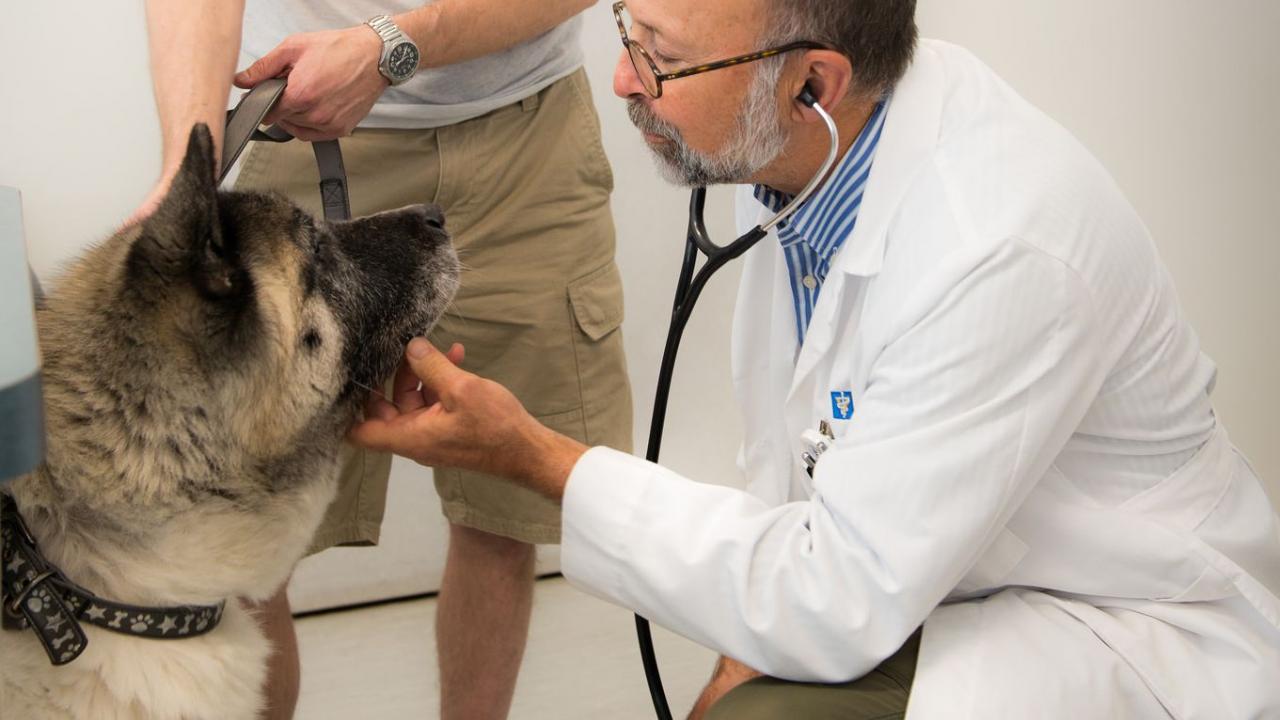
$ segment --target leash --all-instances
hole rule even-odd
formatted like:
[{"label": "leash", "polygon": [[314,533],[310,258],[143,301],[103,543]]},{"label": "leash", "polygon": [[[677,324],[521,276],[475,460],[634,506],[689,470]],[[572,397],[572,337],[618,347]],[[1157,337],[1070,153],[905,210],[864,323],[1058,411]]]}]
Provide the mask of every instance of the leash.
[{"label": "leash", "polygon": [[[244,94],[233,109],[228,111],[223,146],[223,157],[218,179],[221,183],[250,140],[270,142],[287,142],[294,139],[288,132],[274,125],[264,129],[260,128],[261,123],[282,94],[286,86],[286,78],[274,78],[262,82]],[[346,175],[338,140],[311,142],[320,178],[320,189],[324,218],[328,221],[351,220],[351,215]]]},{"label": "leash", "polygon": [[33,630],[53,665],[64,665],[76,659],[87,647],[88,639],[80,623],[85,623],[120,634],[153,639],[182,639],[207,634],[220,623],[226,601],[211,605],[191,605],[155,607],[134,605],[107,600],[72,582],[40,553],[35,540],[18,512],[15,501],[7,494],[0,494],[0,534],[3,544],[0,561],[3,565],[2,586],[4,626],[6,630]]}]

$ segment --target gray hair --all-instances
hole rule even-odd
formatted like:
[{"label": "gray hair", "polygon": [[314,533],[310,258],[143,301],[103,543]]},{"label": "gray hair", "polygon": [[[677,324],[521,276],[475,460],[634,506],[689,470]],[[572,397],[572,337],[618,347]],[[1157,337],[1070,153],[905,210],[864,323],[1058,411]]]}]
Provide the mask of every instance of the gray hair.
[{"label": "gray hair", "polygon": [[[906,71],[914,52],[918,31],[914,20],[916,0],[764,0],[771,11],[770,26],[764,33],[764,42],[771,47],[794,41],[814,41],[836,50],[849,58],[853,68],[855,86],[852,92],[874,98],[889,92]],[[762,61],[780,68],[785,60],[779,57]]]}]

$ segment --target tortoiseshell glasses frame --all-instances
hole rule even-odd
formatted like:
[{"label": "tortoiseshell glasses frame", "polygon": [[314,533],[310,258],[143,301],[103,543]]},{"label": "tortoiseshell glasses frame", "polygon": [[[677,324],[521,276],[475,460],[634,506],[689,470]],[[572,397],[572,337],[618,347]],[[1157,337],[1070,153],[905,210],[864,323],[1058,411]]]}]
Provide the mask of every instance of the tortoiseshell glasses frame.
[{"label": "tortoiseshell glasses frame", "polygon": [[752,62],[799,49],[827,49],[827,46],[812,41],[797,41],[766,50],[741,55],[668,73],[661,72],[647,51],[637,42],[629,38],[623,14],[625,2],[620,0],[612,5],[621,39],[639,79],[648,94],[655,99],[662,97],[662,84],[666,81],[687,77],[724,68]]}]

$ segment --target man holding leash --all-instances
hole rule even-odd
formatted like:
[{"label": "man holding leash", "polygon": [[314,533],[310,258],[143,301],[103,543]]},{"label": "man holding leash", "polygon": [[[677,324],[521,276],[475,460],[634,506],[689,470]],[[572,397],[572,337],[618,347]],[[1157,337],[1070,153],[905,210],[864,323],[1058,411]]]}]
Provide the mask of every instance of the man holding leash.
[{"label": "man holding leash", "polygon": [[[312,0],[151,0],[147,5],[154,82],[164,138],[164,178],[138,214],[146,214],[164,193],[194,122],[206,122],[219,140],[242,30],[244,50],[257,60],[234,79],[244,89],[271,77],[287,76],[289,85],[267,120],[305,141],[341,137],[353,215],[360,216],[421,202],[438,202],[465,267],[461,291],[432,336],[437,343],[463,342],[470,350],[468,366],[509,386],[544,424],[584,442],[628,449],[631,442],[631,404],[621,339],[622,300],[609,199],[612,184],[577,40],[584,0],[512,3],[501,0],[461,0],[325,3]],[[437,627],[443,718],[505,718],[525,645],[531,609],[535,544],[559,542],[559,507],[549,499],[482,473],[441,468],[434,475],[450,529],[449,552],[439,598]],[[363,451],[346,454],[338,495],[318,533],[313,551],[340,544],[373,544],[379,536],[391,456]],[[243,161],[237,188],[278,190],[319,215],[318,177],[309,147],[296,143],[254,145]],[[261,608],[260,617],[276,648],[267,689],[273,718],[291,717],[298,693],[298,658],[284,588]]]},{"label": "man holding leash", "polygon": [[931,718],[1270,717],[1280,707],[1280,529],[1262,486],[1211,411],[1214,369],[1178,308],[1174,289],[1139,218],[1100,165],[1064,130],[1024,101],[975,57],[947,43],[916,41],[913,0],[628,0],[615,6],[624,45],[614,84],[667,176],[687,184],[744,183],[737,210],[742,229],[761,223],[799,191],[822,165],[830,140],[817,114],[797,99],[807,91],[836,119],[841,159],[806,205],[748,252],[734,323],[733,371],[746,429],[741,455],[748,491],[698,483],[613,449],[586,446],[537,424],[503,386],[455,367],[463,348],[443,355],[422,338],[410,343],[393,400],[373,402],[351,438],[435,466],[465,467],[509,478],[563,504],[562,572],[575,584],[723,653],[693,714],[725,718],[896,717]]}]

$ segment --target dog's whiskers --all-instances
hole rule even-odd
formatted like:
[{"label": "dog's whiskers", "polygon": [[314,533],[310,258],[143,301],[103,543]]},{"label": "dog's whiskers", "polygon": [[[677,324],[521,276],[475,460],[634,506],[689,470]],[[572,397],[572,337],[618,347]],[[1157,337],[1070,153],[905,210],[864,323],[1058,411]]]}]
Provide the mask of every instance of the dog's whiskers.
[{"label": "dog's whiskers", "polygon": [[395,407],[399,411],[403,412],[402,408],[382,391],[364,384],[356,380],[352,379],[351,382],[355,385],[368,391]]}]

